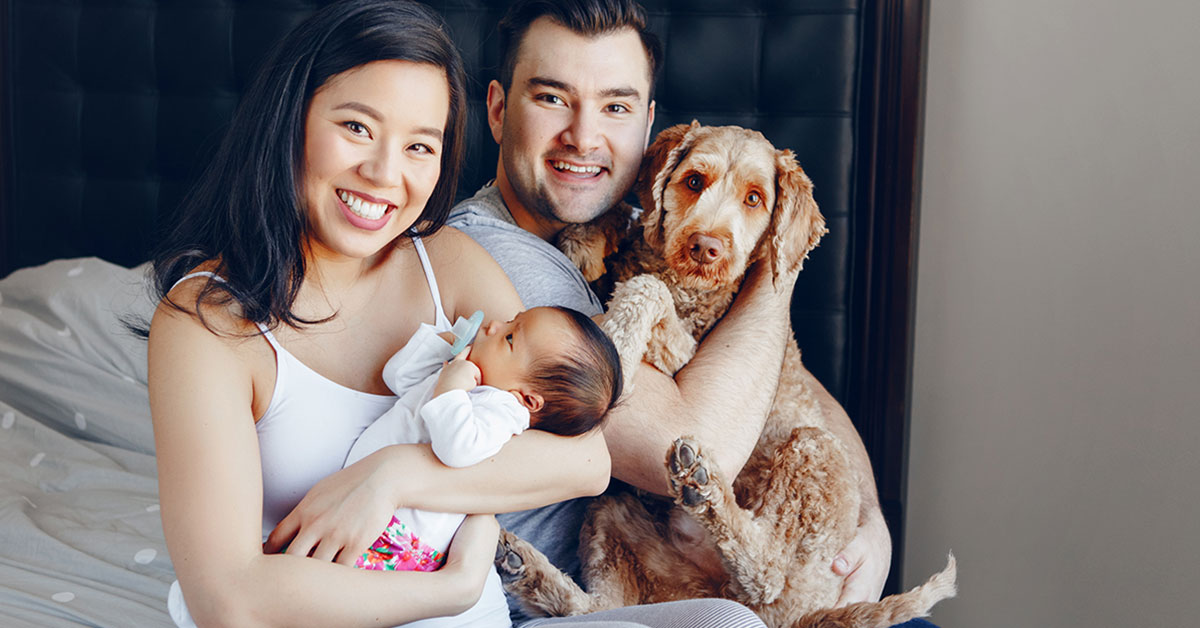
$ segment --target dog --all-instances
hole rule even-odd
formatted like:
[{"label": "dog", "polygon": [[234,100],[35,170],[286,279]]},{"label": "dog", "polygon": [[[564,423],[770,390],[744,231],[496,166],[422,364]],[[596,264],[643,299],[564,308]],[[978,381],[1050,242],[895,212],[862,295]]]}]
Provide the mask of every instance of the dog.
[{"label": "dog", "polygon": [[[858,476],[842,443],[828,430],[816,399],[802,376],[800,352],[793,338],[786,348],[775,400],[755,450],[736,478],[728,478],[704,455],[706,445],[686,436],[675,441],[665,456],[671,501],[624,493],[604,495],[589,506],[580,546],[586,592],[526,542],[503,530],[495,561],[507,587],[531,613],[565,616],[630,605],[702,597],[726,597],[747,605],[771,627],[886,627],[928,614],[933,604],[956,593],[956,564],[952,554],[944,570],[919,587],[874,603],[859,603],[834,609],[843,581],[830,570],[834,558],[856,534],[861,504]],[[603,325],[618,348],[627,382],[642,359],[672,375],[692,358],[697,344],[728,309],[750,264],[762,261],[775,281],[793,277],[827,229],[812,195],[812,183],[789,150],[777,150],[760,133],[736,127],[706,127],[694,122],[665,129],[648,149],[634,189],[644,210],[635,221],[632,209],[622,204],[592,223],[567,227],[557,243],[591,282],[606,278],[616,282]]]}]

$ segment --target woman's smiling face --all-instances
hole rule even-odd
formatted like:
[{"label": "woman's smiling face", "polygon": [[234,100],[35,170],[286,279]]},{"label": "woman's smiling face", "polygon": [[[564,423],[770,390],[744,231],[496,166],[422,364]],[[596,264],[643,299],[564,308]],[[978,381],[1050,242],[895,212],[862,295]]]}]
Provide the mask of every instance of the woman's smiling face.
[{"label": "woman's smiling face", "polygon": [[449,87],[444,71],[434,65],[387,59],[368,63],[332,77],[313,94],[306,117],[303,192],[309,227],[308,247],[311,256],[361,259],[371,257],[409,228],[419,217],[437,183],[440,172],[444,135],[449,109]]}]

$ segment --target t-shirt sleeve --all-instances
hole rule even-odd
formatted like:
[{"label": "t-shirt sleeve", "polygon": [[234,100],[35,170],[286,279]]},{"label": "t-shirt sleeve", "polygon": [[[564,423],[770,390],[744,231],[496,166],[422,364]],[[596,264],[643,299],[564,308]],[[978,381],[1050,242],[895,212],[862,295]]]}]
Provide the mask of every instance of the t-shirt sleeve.
[{"label": "t-shirt sleeve", "polygon": [[494,221],[472,220],[455,221],[451,224],[474,239],[497,261],[514,285],[526,308],[552,305],[569,307],[592,317],[603,312],[602,305],[580,273],[563,254],[548,243],[517,227]]}]

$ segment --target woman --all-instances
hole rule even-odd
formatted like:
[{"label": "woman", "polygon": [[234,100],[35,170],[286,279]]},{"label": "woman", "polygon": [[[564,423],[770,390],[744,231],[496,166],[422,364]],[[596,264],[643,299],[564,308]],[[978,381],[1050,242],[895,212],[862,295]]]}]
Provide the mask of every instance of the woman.
[{"label": "woman", "polygon": [[[153,272],[163,300],[150,326],[150,405],[155,428],[164,532],[188,608],[199,625],[387,625],[460,612],[477,600],[494,554],[497,526],[490,516],[468,518],[450,549],[446,567],[432,574],[364,571],[330,563],[349,563],[380,533],[397,505],[458,512],[493,512],[527,507],[599,492],[607,482],[607,454],[601,435],[569,439],[538,432],[518,437],[497,458],[455,475],[453,486],[414,476],[431,465],[429,447],[386,448],[338,474],[309,496],[336,526],[305,520],[285,553],[264,554],[263,539],[320,479],[337,471],[359,432],[394,402],[380,377],[383,364],[422,322],[433,323],[483,309],[489,319],[509,320],[521,306],[504,274],[483,250],[457,231],[438,231],[453,200],[461,155],[465,111],[462,63],[437,19],[417,5],[376,0],[355,0],[326,7],[287,36],[247,93],[218,156],[188,203]],[[548,462],[558,471],[551,479],[538,472]],[[438,290],[426,271],[448,280]],[[404,494],[408,485],[420,486],[419,494]]]}]

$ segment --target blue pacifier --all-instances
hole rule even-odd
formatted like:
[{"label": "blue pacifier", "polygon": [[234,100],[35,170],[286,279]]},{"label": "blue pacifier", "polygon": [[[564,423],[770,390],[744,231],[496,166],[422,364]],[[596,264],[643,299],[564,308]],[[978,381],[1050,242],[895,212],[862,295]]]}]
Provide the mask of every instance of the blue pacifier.
[{"label": "blue pacifier", "polygon": [[465,349],[473,340],[482,324],[484,315],[482,311],[478,310],[467,319],[459,317],[452,327],[451,331],[455,337],[455,341],[451,347],[452,355],[457,355]]}]

